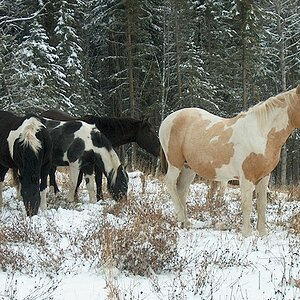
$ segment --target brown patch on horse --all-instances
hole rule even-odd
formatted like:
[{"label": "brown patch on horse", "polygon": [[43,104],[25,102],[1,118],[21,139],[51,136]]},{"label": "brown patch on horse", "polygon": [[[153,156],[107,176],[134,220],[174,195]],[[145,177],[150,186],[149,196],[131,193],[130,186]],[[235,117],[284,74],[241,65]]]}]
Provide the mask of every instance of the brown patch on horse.
[{"label": "brown patch on horse", "polygon": [[[190,113],[185,112],[177,116],[173,121],[173,125],[170,134],[168,149],[172,149],[172,151],[168,151],[168,158],[171,164],[180,169],[182,168],[185,161],[198,175],[212,180],[216,178],[216,168],[220,168],[223,165],[229,164],[230,160],[234,153],[233,143],[228,143],[232,135],[232,128],[227,126],[236,122],[238,118],[233,118],[236,120],[223,119],[209,127],[212,121],[205,119],[196,112]],[[217,149],[222,149],[222,153]]]},{"label": "brown patch on horse", "polygon": [[291,102],[291,104],[288,110],[288,113],[291,125],[295,128],[299,128],[300,126],[300,112],[299,114],[300,108],[300,85],[298,85],[295,91],[295,95],[292,94],[291,97],[293,97],[290,102]]},{"label": "brown patch on horse", "polygon": [[245,178],[255,184],[261,179],[267,175],[275,168],[279,161],[280,157],[280,149],[282,145],[285,141],[289,135],[291,131],[290,126],[286,128],[276,132],[274,128],[269,132],[267,139],[266,149],[264,154],[257,154],[253,152],[249,154],[242,164],[242,168],[244,172]]}]

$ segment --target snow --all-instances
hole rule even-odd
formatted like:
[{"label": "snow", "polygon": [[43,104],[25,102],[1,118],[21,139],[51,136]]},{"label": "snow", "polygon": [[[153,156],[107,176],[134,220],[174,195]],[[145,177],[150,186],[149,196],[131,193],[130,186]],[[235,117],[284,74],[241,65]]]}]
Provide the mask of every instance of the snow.
[{"label": "snow", "polygon": [[[119,213],[113,213],[114,203],[106,194],[106,201],[93,204],[88,203],[87,191],[83,188],[80,194],[81,204],[70,204],[65,201],[66,179],[64,174],[59,173],[59,182],[63,191],[56,201],[50,201],[48,210],[30,219],[25,216],[22,202],[17,202],[15,190],[7,181],[3,195],[4,199],[4,207],[0,209],[0,299],[52,299],[59,300],[90,299],[229,299],[253,299],[257,300],[278,299],[300,299],[300,267],[299,237],[292,232],[291,223],[294,216],[300,212],[300,201],[288,199],[287,194],[273,191],[267,210],[269,232],[268,236],[261,238],[254,232],[250,238],[243,238],[238,229],[241,223],[238,188],[228,188],[224,197],[226,206],[221,200],[206,201],[207,185],[196,181],[191,187],[188,201],[189,213],[192,218],[193,228],[188,230],[178,228],[174,216],[174,209],[162,180],[138,171],[130,173],[129,191],[130,203]],[[103,226],[109,224],[108,229],[124,230],[136,222],[141,225],[137,236],[144,239],[142,244],[133,244],[150,255],[152,250],[158,261],[168,256],[163,251],[157,254],[151,244],[168,236],[170,240],[169,249],[176,248],[177,255],[166,264],[167,268],[155,273],[150,261],[148,274],[134,274],[109,261],[103,261],[104,242],[100,233]],[[155,242],[149,239],[150,231],[156,232],[161,229],[165,230],[157,234]],[[156,211],[162,214],[163,222],[171,222],[164,227],[156,217]],[[136,231],[129,231],[132,235],[131,239],[136,239]],[[252,219],[255,224],[256,216],[254,209]],[[174,236],[178,238],[172,246]],[[137,220],[131,219],[137,213]],[[112,237],[119,231],[112,231]],[[149,221],[146,214],[151,214]],[[140,263],[140,256],[135,263]],[[126,255],[126,251],[119,256]]]}]

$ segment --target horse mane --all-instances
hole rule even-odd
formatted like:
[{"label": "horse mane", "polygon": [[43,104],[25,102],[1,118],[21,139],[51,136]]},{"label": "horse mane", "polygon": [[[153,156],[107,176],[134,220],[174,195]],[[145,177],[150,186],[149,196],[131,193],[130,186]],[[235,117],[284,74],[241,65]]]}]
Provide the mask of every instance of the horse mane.
[{"label": "horse mane", "polygon": [[96,124],[96,126],[102,130],[113,131],[121,131],[119,132],[125,131],[136,128],[138,124],[142,123],[143,121],[137,119],[126,117],[122,117],[118,118],[114,117],[105,117],[107,116],[100,117],[92,115],[87,115],[82,118],[83,121]]},{"label": "horse mane", "polygon": [[30,118],[25,118],[23,124],[25,126],[20,136],[20,142],[25,146],[30,146],[36,155],[41,148],[42,147],[41,142],[36,136],[36,133],[44,126],[36,117],[32,116],[28,117]]},{"label": "horse mane", "polygon": [[293,104],[293,93],[294,93],[296,89],[291,89],[293,90],[286,91],[279,94],[275,96],[271,97],[264,101],[257,104],[250,108],[249,109],[246,113],[253,114],[255,115],[262,128],[265,125],[269,118],[268,118],[275,110],[279,108],[283,108]]}]

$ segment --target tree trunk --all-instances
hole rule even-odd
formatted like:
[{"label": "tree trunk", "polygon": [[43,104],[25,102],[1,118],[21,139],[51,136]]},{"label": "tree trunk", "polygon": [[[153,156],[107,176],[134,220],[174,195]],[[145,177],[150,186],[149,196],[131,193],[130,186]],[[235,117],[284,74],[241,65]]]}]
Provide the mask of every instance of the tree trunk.
[{"label": "tree trunk", "polygon": [[180,54],[181,50],[180,43],[180,30],[178,17],[178,13],[175,6],[175,39],[176,57],[176,62],[177,78],[177,82],[178,98],[182,98],[182,81],[180,63]]},{"label": "tree trunk", "polygon": [[[281,19],[281,4],[279,1],[278,10],[277,29],[280,37],[279,48],[279,60],[281,79],[281,91],[285,91],[286,89],[286,71],[285,58],[286,60],[285,53],[285,44],[284,27],[284,23]],[[287,149],[286,144],[282,147],[281,156],[281,184],[286,186],[287,182],[286,178],[287,170]]]},{"label": "tree trunk", "polygon": [[[129,90],[130,112],[131,117],[134,118],[136,117],[136,106],[135,102],[134,81],[133,58],[133,54],[132,50],[133,48],[132,41],[133,19],[133,14],[131,5],[132,5],[130,1],[128,1],[127,12],[127,20],[126,37],[127,59],[128,76]],[[134,169],[134,165],[136,160],[136,148],[134,143],[133,145],[131,155],[131,161],[132,169]]]},{"label": "tree trunk", "polygon": [[246,50],[246,42],[244,38],[243,41],[242,58],[242,75],[243,93],[243,109],[246,110],[248,109],[248,96],[247,79],[247,68],[246,55],[247,57]]}]

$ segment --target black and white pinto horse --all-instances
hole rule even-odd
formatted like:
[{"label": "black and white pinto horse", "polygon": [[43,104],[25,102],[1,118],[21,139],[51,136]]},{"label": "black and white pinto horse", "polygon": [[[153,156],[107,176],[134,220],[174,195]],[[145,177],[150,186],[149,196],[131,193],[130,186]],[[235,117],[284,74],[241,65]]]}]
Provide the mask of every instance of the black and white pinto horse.
[{"label": "black and white pinto horse", "polygon": [[[94,124],[109,140],[114,148],[128,143],[135,142],[143,149],[157,158],[160,152],[160,143],[158,137],[150,123],[148,121],[130,118],[120,118],[102,117],[90,115],[86,115],[79,119],[90,124]],[[41,116],[52,119],[61,121],[76,120],[76,118],[62,111],[56,110],[47,110],[42,113]],[[97,200],[103,199],[102,190],[102,175],[103,171],[96,165],[94,166],[90,166],[91,169],[95,168],[95,176],[97,191]],[[50,185],[54,186],[54,192],[59,192],[55,180],[55,170],[53,170],[50,175]],[[82,173],[81,173],[78,180],[78,187],[82,179]],[[92,173],[92,170],[88,171]]]},{"label": "black and white pinto horse", "polygon": [[10,167],[18,174],[20,186],[20,191],[25,207],[27,215],[30,216],[37,214],[41,201],[46,202],[46,197],[47,177],[50,169],[51,163],[52,144],[50,136],[45,126],[38,117],[34,116],[19,117],[10,112],[0,111],[0,138],[1,142],[0,147],[0,207],[3,203],[2,192],[5,175]]},{"label": "black and white pinto horse", "polygon": [[67,121],[58,121],[44,118],[45,123],[50,133],[53,142],[52,163],[52,167],[63,166],[69,166],[70,172],[70,179],[69,202],[74,201],[74,195],[77,185],[79,171],[82,170],[86,181],[86,185],[88,190],[90,203],[96,203],[96,196],[94,186],[94,180],[92,180],[93,168],[90,167],[94,165],[103,170],[107,178],[108,190],[115,200],[120,200],[126,198],[128,186],[128,176],[110,142],[95,126],[79,120]]}]

